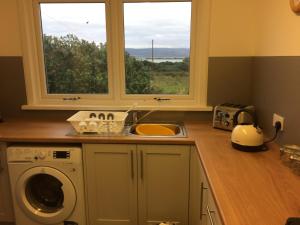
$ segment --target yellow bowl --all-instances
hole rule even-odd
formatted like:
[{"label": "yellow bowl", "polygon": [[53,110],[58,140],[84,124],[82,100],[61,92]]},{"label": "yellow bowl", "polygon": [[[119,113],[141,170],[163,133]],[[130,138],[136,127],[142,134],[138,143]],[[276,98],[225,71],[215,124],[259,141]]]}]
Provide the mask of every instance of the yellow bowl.
[{"label": "yellow bowl", "polygon": [[162,125],[154,124],[141,124],[136,127],[136,133],[139,135],[144,135],[161,136],[171,136],[175,135],[175,132],[171,129]]}]

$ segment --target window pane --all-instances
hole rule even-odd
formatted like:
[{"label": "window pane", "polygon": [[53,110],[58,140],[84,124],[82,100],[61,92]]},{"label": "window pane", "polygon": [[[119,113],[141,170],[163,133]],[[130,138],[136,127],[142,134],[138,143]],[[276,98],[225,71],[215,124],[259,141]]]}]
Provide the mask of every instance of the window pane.
[{"label": "window pane", "polygon": [[191,2],[154,2],[150,3],[124,3],[124,10],[125,34],[125,61],[126,83],[126,94],[162,94],[185,95],[189,94],[189,80],[190,34],[191,12]]},{"label": "window pane", "polygon": [[108,93],[108,78],[107,65],[106,36],[105,3],[40,3],[43,37],[43,42],[45,70],[47,85],[47,92],[50,94],[84,94],[95,93],[104,94]]}]

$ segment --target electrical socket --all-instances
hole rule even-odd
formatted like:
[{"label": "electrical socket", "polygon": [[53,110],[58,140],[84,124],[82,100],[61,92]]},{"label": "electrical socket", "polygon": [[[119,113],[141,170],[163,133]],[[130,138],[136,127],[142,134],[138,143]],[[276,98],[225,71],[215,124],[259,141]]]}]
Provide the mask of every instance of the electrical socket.
[{"label": "electrical socket", "polygon": [[281,123],[281,131],[283,131],[284,125],[284,117],[282,117],[282,116],[275,113],[273,115],[273,127],[275,127],[275,124],[277,121]]}]

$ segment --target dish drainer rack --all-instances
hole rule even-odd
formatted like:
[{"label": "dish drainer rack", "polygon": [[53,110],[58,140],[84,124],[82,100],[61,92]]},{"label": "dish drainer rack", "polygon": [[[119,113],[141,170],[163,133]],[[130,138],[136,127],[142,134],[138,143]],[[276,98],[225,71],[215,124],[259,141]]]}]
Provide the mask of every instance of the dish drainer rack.
[{"label": "dish drainer rack", "polygon": [[80,134],[87,133],[110,134],[108,133],[116,134],[121,133],[123,130],[125,125],[125,121],[128,115],[128,112],[101,111],[80,111],[75,114],[66,120],[70,122],[74,129]]}]

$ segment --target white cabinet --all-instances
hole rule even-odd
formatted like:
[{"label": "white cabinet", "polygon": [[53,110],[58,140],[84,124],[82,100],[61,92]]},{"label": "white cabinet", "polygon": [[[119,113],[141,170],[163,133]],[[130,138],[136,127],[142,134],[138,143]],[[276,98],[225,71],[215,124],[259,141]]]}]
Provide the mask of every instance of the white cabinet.
[{"label": "white cabinet", "polygon": [[166,145],[138,145],[138,159],[140,167],[139,174],[138,185],[139,225],[155,225],[163,221],[167,221],[178,222],[179,224],[186,225],[188,224],[189,182],[189,164],[190,146]]},{"label": "white cabinet", "polygon": [[189,164],[190,146],[166,145],[147,145],[95,144],[85,144],[84,148],[86,192],[89,220],[89,225],[130,225],[153,225],[163,221],[171,221],[178,222],[183,225],[188,225],[189,183]]},{"label": "white cabinet", "polygon": [[191,153],[191,163],[190,167],[191,169],[190,198],[190,210],[189,214],[190,224],[188,225],[222,225],[222,223],[214,200],[211,191],[204,169],[200,161],[198,156],[197,149],[193,146]]},{"label": "white cabinet", "polygon": [[86,144],[84,147],[85,182],[86,188],[86,197],[88,209],[88,217],[90,225],[137,225],[137,173],[136,150],[136,145],[91,144]]},{"label": "white cabinet", "polygon": [[12,222],[13,220],[13,212],[11,194],[10,190],[9,181],[8,171],[6,159],[6,146],[4,143],[0,143],[0,222]]},{"label": "white cabinet", "polygon": [[200,191],[201,185],[201,173],[200,168],[201,170],[200,162],[198,158],[198,154],[196,148],[192,147],[191,151],[190,168],[190,189],[189,216],[189,225],[202,225],[202,214],[200,214],[202,199],[203,198]]}]

